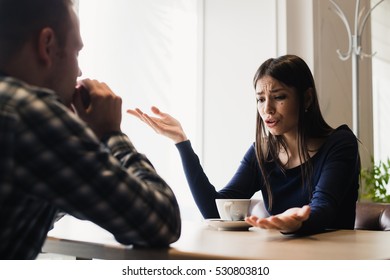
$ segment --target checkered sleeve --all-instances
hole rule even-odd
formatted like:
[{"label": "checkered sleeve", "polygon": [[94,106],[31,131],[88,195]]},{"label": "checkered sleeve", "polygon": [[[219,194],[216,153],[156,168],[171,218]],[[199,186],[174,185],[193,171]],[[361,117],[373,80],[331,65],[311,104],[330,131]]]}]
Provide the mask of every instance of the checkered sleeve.
[{"label": "checkered sleeve", "polygon": [[[49,202],[72,215],[89,220],[111,232],[120,243],[144,246],[165,246],[179,239],[181,225],[179,208],[175,197],[169,186],[157,173],[146,157],[142,154],[138,153],[127,136],[119,132],[107,137],[103,143],[98,140],[86,124],[78,119],[74,114],[60,103],[53,94],[38,92],[34,99],[30,96],[28,102],[24,97],[17,107],[19,119],[16,129],[17,148],[16,158],[20,167],[15,172],[21,188],[32,195]],[[27,179],[30,184],[25,184]]]}]

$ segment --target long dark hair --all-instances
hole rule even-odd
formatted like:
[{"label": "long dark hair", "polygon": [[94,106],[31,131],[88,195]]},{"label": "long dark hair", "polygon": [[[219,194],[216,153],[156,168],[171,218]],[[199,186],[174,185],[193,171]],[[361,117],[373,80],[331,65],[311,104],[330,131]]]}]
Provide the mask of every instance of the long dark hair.
[{"label": "long dark hair", "polygon": [[[310,159],[307,141],[311,138],[323,138],[329,135],[333,130],[325,121],[321,113],[316,89],[314,79],[310,70],[304,60],[297,56],[293,55],[286,55],[276,58],[271,58],[267,60],[260,66],[255,75],[253,80],[254,88],[259,80],[265,76],[269,76],[283,84],[294,89],[298,97],[299,102],[298,123],[298,151],[301,164],[302,185],[308,187],[311,194],[312,186],[312,164]],[[255,141],[256,154],[260,169],[264,179],[264,183],[268,194],[268,208],[272,210],[272,191],[265,165],[268,162],[274,162],[284,173],[285,169],[279,158],[279,153],[282,148],[287,151],[287,145],[283,136],[267,134],[265,124],[257,111],[256,130],[256,143]],[[309,90],[312,96],[310,106],[305,109],[305,96]]]}]

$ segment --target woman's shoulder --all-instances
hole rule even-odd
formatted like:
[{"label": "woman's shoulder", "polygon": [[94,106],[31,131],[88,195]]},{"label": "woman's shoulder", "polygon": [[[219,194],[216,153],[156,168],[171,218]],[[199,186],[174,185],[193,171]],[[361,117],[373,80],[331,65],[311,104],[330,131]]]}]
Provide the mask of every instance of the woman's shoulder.
[{"label": "woman's shoulder", "polygon": [[330,148],[336,146],[354,146],[357,150],[358,146],[358,140],[354,133],[353,132],[348,126],[348,125],[343,124],[336,128],[327,138],[325,142],[324,146]]},{"label": "woman's shoulder", "polygon": [[335,132],[346,132],[354,134],[353,133],[352,131],[347,124],[343,124],[339,126],[335,129]]},{"label": "woman's shoulder", "polygon": [[352,140],[357,141],[357,138],[353,132],[349,127],[348,125],[344,124],[338,127],[330,134],[329,138],[332,139],[337,139],[341,140],[344,139],[348,139]]}]

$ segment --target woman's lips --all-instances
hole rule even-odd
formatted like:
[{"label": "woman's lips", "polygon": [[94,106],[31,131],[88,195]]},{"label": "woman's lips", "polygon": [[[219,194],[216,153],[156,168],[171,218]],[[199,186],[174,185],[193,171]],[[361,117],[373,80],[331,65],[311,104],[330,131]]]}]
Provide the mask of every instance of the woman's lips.
[{"label": "woman's lips", "polygon": [[276,120],[266,120],[265,122],[268,127],[271,128],[272,128],[277,125],[278,121]]}]

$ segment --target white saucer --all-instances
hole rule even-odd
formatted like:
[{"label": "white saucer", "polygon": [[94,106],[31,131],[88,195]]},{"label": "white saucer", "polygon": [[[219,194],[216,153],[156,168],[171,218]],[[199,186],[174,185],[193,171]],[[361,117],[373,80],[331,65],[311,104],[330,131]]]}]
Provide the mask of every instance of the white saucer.
[{"label": "white saucer", "polygon": [[207,224],[219,230],[247,230],[251,225],[244,221],[235,221],[216,219],[206,219]]}]

